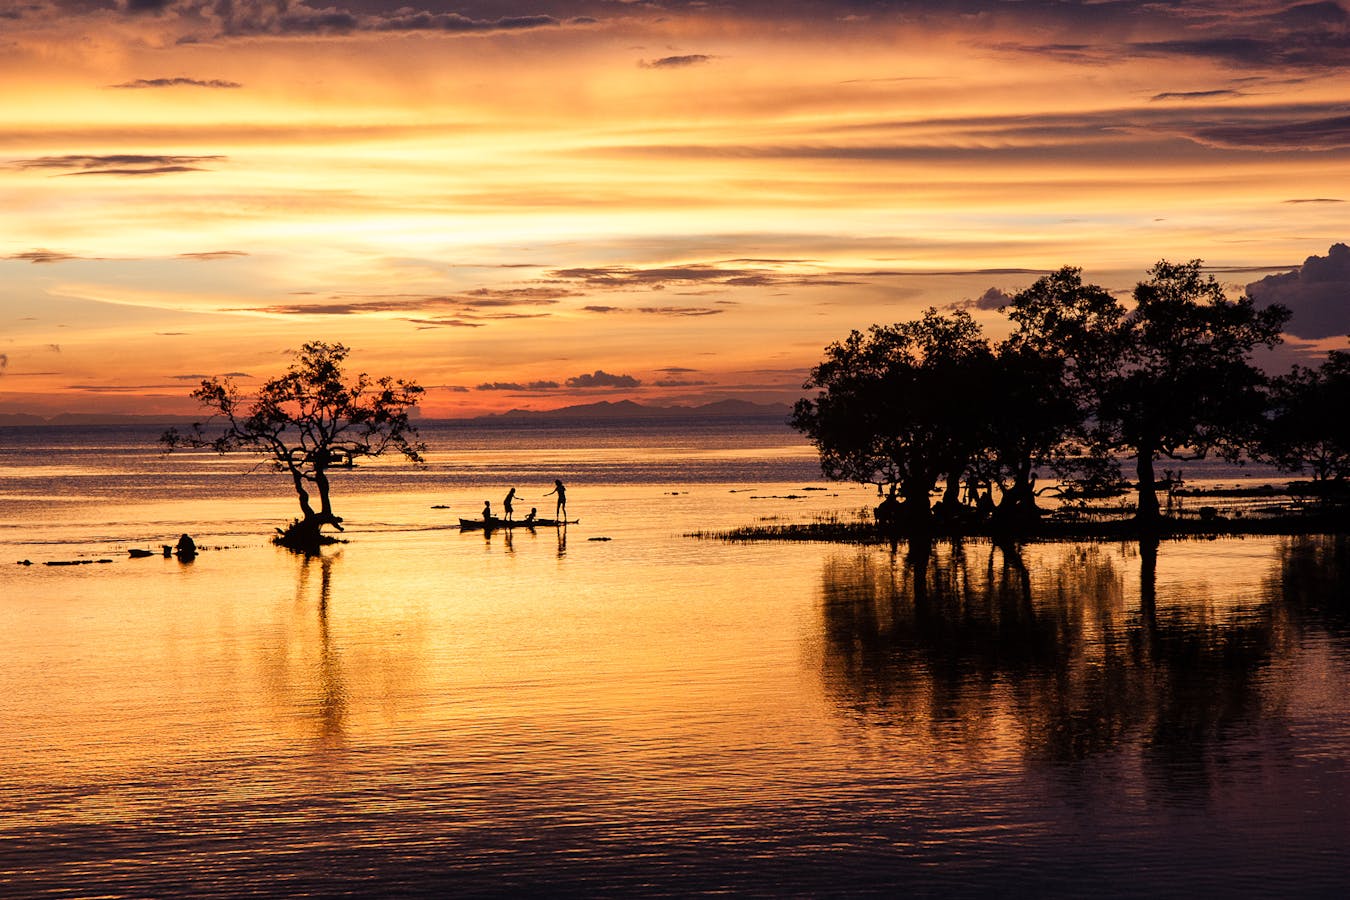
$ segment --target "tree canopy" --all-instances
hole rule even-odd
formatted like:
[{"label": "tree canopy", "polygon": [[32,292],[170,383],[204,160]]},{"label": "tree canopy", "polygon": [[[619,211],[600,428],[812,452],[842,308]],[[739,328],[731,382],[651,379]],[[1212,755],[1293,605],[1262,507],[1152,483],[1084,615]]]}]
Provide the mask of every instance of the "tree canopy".
[{"label": "tree canopy", "polygon": [[[962,310],[944,316],[931,308],[918,320],[853,332],[846,340],[830,345],[803,387],[817,393],[797,403],[791,422],[817,445],[826,477],[900,488],[911,525],[928,521],[930,494],[940,478],[947,479],[947,502],[953,502],[961,477],[998,483],[1004,497],[999,509],[1004,519],[1021,525],[1036,516],[1034,470],[1050,464],[1061,475],[1073,470],[1118,480],[1117,455],[1136,457],[1139,524],[1147,530],[1159,523],[1155,461],[1253,452],[1264,420],[1266,375],[1251,361],[1254,349],[1278,343],[1289,312],[1278,304],[1258,309],[1250,297],[1231,299],[1198,260],[1177,264],[1162,260],[1133,291],[1133,309],[1100,286],[1083,283],[1080,270],[1069,266],[1043,277],[1013,297],[1004,311],[1015,327],[1006,340],[992,346],[974,320]],[[1324,391],[1342,390],[1347,356],[1315,373],[1293,374],[1283,386],[1303,396],[1315,382]],[[1308,454],[1306,439],[1301,448],[1270,446],[1269,454]],[[1319,458],[1330,465],[1333,444],[1322,443]],[[1296,411],[1292,398],[1285,403],[1288,417]]]},{"label": "tree canopy", "polygon": [[[334,513],[330,496],[330,473],[336,468],[351,468],[360,457],[378,457],[391,450],[419,463],[425,450],[409,417],[424,390],[417,383],[390,377],[373,379],[364,372],[349,378],[342,369],[350,350],[344,344],[313,341],[302,346],[286,373],[265,382],[255,394],[247,395],[229,378],[205,378],[191,396],[213,414],[208,423],[195,423],[187,434],[171,428],[160,439],[167,451],[179,448],[207,448],[223,453],[238,451],[265,456],[275,470],[290,474],[303,516],[282,532],[277,542],[310,553],[328,538],[320,533],[325,525],[342,530],[342,518]],[[319,507],[314,508],[311,491],[317,492]]]}]

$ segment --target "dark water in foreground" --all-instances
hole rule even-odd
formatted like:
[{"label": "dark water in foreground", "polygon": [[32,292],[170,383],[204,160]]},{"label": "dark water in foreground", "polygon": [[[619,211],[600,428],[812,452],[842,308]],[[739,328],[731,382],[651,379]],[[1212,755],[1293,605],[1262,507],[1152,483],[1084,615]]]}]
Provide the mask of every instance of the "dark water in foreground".
[{"label": "dark water in foreground", "polygon": [[[290,507],[255,484],[232,496],[241,471],[205,457],[170,475],[182,496],[126,489],[152,467],[129,440],[86,453],[59,500],[29,490],[56,462],[0,456],[0,681],[0,894],[26,897],[571,895],[1344,896],[1350,881],[1350,544],[1343,538],[1258,539],[1135,545],[1035,545],[1012,557],[983,542],[940,546],[924,561],[881,550],[819,545],[730,545],[681,537],[688,530],[850,511],[870,501],[867,492],[801,491],[793,443],[768,434],[683,437],[634,433],[603,446],[555,434],[493,454],[478,478],[395,470],[355,473],[342,494],[353,541],[322,560],[301,561],[255,538]],[[556,471],[570,478],[582,526],[508,535],[461,534],[448,523],[510,479],[533,497]],[[125,549],[189,527],[212,546],[193,563],[125,559]],[[651,477],[613,481],[596,474],[622,457],[640,459]],[[69,557],[116,558],[114,563],[46,568],[42,560]],[[432,464],[449,470],[458,447],[445,443]]]}]

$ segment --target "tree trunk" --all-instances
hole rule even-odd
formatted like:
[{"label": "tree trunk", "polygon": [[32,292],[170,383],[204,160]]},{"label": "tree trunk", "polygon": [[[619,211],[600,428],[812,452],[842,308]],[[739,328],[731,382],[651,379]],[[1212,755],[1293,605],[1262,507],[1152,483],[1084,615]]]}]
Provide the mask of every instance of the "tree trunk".
[{"label": "tree trunk", "polygon": [[324,467],[316,467],[314,479],[319,491],[321,508],[318,516],[321,524],[330,524],[340,531],[344,530],[341,525],[342,519],[333,513],[329,492],[330,487]]},{"label": "tree trunk", "polygon": [[1154,466],[1154,447],[1152,441],[1142,441],[1138,448],[1137,466],[1138,488],[1138,499],[1136,519],[1140,526],[1150,530],[1156,529],[1160,520],[1160,510],[1156,491],[1157,487]]},{"label": "tree trunk", "polygon": [[315,517],[315,513],[310,503],[310,496],[305,487],[304,477],[299,470],[292,470],[291,472],[295,488],[297,492],[303,518],[307,520]]}]

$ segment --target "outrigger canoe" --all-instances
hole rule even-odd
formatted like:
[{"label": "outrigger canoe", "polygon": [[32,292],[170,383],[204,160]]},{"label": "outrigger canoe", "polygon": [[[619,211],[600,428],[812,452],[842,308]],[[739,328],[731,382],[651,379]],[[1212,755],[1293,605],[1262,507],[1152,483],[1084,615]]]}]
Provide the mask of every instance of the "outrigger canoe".
[{"label": "outrigger canoe", "polygon": [[493,530],[503,528],[521,528],[554,527],[563,526],[569,524],[577,524],[580,520],[562,520],[542,518],[537,518],[533,520],[515,519],[510,521],[494,517],[488,520],[459,518],[461,530]]}]

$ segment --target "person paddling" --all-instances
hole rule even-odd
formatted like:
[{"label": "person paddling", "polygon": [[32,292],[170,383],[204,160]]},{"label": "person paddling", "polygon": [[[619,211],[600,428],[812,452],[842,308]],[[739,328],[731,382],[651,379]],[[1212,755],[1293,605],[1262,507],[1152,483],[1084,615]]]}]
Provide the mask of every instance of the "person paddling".
[{"label": "person paddling", "polygon": [[556,494],[557,500],[555,515],[560,521],[566,521],[566,489],[561,480],[555,480],[555,486],[553,490],[544,495],[545,496]]},{"label": "person paddling", "polygon": [[509,522],[513,520],[513,500],[516,494],[516,490],[513,486],[505,497],[503,502],[504,514],[504,519]]}]

